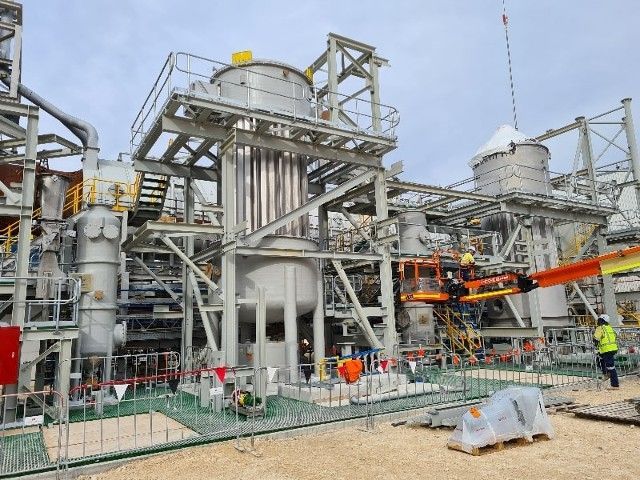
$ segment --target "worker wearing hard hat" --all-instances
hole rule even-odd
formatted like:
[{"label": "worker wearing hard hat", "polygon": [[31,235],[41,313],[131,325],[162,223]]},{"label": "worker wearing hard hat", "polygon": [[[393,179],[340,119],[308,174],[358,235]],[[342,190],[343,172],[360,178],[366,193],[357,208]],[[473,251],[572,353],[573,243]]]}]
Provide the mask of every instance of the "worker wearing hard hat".
[{"label": "worker wearing hard hat", "polygon": [[607,314],[603,314],[598,317],[597,326],[593,334],[594,342],[597,345],[601,368],[605,378],[610,378],[611,389],[619,389],[619,382],[617,372],[615,366],[615,356],[618,350],[616,339],[616,334],[614,330],[610,325],[610,318]]},{"label": "worker wearing hard hat", "polygon": [[476,248],[473,246],[469,246],[466,252],[462,256],[460,260],[460,271],[462,279],[465,281],[469,280],[471,276],[471,273],[475,265],[475,260],[474,255],[476,252]]}]

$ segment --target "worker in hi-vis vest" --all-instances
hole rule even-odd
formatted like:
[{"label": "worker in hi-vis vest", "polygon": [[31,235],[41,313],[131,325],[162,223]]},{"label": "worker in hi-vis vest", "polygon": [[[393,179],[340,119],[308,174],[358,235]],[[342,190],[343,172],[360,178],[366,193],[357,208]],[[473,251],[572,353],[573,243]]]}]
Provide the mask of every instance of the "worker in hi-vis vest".
[{"label": "worker in hi-vis vest", "polygon": [[614,330],[610,325],[610,317],[606,314],[601,314],[597,321],[597,327],[594,332],[593,337],[598,350],[601,368],[605,379],[610,378],[611,389],[619,389],[619,381],[615,365],[615,356],[618,350],[616,339],[616,334]]},{"label": "worker in hi-vis vest", "polygon": [[471,273],[475,265],[475,260],[474,255],[476,252],[476,248],[473,246],[469,246],[467,251],[462,256],[460,260],[460,273],[463,281],[468,281],[471,277]]}]

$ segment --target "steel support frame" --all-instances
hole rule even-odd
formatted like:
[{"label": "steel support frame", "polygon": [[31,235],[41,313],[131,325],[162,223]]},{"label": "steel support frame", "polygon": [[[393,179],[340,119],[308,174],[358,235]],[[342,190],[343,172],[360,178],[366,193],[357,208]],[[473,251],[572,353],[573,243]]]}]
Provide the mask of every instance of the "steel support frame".
[{"label": "steel support frame", "polygon": [[25,153],[23,169],[22,188],[20,206],[18,241],[16,255],[16,268],[13,300],[14,304],[12,314],[12,325],[23,327],[26,310],[27,279],[28,275],[29,256],[31,245],[31,227],[35,189],[36,169],[37,137],[39,117],[38,107],[25,106],[25,114],[27,119]]},{"label": "steel support frame", "polygon": [[[613,325],[619,325],[622,323],[618,318],[617,304],[615,294],[615,290],[612,276],[608,275],[602,275],[601,277],[603,289],[602,293],[603,295],[603,306],[604,312],[610,316]],[[601,254],[607,253],[606,228],[601,228],[596,233],[596,238],[598,251]]]},{"label": "steel support frame", "polygon": [[[385,325],[384,334],[384,345],[388,355],[395,355],[398,343],[397,337],[395,317],[395,307],[393,285],[393,276],[390,247],[389,243],[383,242],[378,245],[378,251],[382,256],[382,260],[379,264],[381,303],[383,309],[385,313],[384,321]],[[376,222],[383,222],[389,218],[387,199],[387,188],[385,172],[379,170],[374,178],[375,190]],[[383,226],[376,231],[378,239],[384,238],[389,235],[389,226]]]},{"label": "steel support frame", "polygon": [[221,347],[225,354],[226,365],[236,365],[238,360],[238,347],[239,329],[238,312],[236,304],[236,205],[235,184],[236,152],[235,129],[219,148],[219,158],[221,162],[221,184],[223,212],[223,223],[224,231],[221,260],[222,266],[222,289],[223,305],[222,324]]}]

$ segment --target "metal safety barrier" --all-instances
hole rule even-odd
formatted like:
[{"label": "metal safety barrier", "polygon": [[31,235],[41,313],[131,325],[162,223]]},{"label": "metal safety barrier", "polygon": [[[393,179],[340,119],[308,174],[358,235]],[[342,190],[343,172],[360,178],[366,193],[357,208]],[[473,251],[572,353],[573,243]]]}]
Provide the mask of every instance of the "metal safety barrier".
[{"label": "metal safety barrier", "polygon": [[[512,386],[535,386],[543,389],[590,384],[601,385],[601,373],[595,353],[587,344],[589,329],[577,330],[571,338],[556,334],[552,343],[543,339],[505,350],[487,349],[483,355],[465,356],[424,352],[420,349],[389,357],[381,350],[357,352],[350,356],[325,358],[316,363],[302,363],[296,366],[276,365],[262,368],[220,365],[215,352],[199,351],[186,352],[192,369],[179,371],[177,356],[163,368],[139,366],[136,371],[112,368],[112,380],[85,381],[72,389],[70,402],[66,403],[68,424],[61,425],[57,439],[43,439],[47,432],[33,431],[36,436],[21,438],[22,447],[14,446],[12,452],[25,447],[24,442],[31,441],[40,456],[49,451],[47,462],[42,461],[38,466],[61,470],[88,461],[99,461],[222,440],[233,440],[237,449],[255,450],[255,440],[259,434],[350,420],[372,430],[379,415],[485,399],[500,389]],[[621,355],[628,355],[639,344],[640,329],[622,329],[619,334]],[[621,375],[632,373],[639,367],[637,355],[633,358],[618,358],[618,365]],[[348,361],[360,362],[360,370],[353,378],[348,373]],[[13,473],[36,468],[34,463],[11,466]],[[132,364],[136,355],[112,362]],[[155,364],[163,363],[161,355]]]}]

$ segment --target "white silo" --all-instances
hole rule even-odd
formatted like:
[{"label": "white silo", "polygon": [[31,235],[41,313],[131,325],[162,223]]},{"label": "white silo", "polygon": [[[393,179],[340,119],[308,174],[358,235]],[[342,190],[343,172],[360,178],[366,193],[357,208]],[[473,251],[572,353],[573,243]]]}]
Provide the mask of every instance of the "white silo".
[{"label": "white silo", "polygon": [[[510,193],[522,193],[540,196],[550,196],[552,191],[548,166],[549,154],[547,147],[507,125],[502,125],[487,143],[480,148],[469,163],[473,169],[477,193],[494,196],[498,196]],[[552,220],[541,217],[532,217],[531,222],[532,243],[534,247],[534,270],[539,271],[558,266],[558,253]],[[567,302],[564,286],[559,286],[538,290],[542,318],[545,325],[562,325],[568,322]],[[501,213],[488,216],[482,219],[482,228],[500,232],[504,242],[517,226],[517,219],[511,214]],[[499,324],[514,324],[515,317],[504,301],[498,300],[488,302],[487,306],[489,318]],[[530,318],[529,295],[516,295],[512,299],[522,319]],[[515,252],[510,255],[513,260],[519,261],[524,259],[524,255]],[[526,239],[521,232],[519,239],[524,242]]]}]

